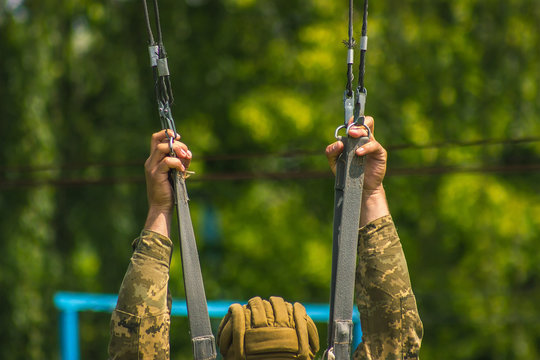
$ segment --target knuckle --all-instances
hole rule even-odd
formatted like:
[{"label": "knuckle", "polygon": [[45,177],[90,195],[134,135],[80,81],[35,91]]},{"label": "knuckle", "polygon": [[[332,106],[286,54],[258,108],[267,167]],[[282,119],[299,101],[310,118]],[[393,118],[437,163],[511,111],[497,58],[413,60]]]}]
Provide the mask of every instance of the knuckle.
[{"label": "knuckle", "polygon": [[144,164],[145,171],[148,172],[150,170],[151,166],[151,164],[150,159],[147,159]]}]

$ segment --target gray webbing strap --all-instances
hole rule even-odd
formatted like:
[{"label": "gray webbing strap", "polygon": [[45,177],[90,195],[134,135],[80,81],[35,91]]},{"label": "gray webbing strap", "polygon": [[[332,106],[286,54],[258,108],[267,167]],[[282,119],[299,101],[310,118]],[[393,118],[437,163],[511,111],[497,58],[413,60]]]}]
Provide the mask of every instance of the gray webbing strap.
[{"label": "gray webbing strap", "polygon": [[[344,99],[345,123],[336,129],[336,138],[344,142],[344,149],[337,161],[335,191],[333,242],[332,271],[329,326],[328,333],[328,347],[325,353],[325,359],[350,360],[353,334],[352,314],[354,301],[355,271],[357,256],[358,231],[361,208],[364,173],[364,157],[360,157],[355,154],[355,150],[369,141],[371,131],[364,123],[364,114],[367,91],[364,86],[365,58],[367,47],[367,20],[368,0],[364,0],[364,9],[362,25],[362,36],[360,44],[360,58],[358,86],[356,92],[356,100],[351,88],[352,80],[352,61],[349,50],[354,47],[353,30],[353,0],[349,0],[349,40],[345,43],[348,48],[348,59],[347,84]],[[367,131],[367,137],[355,138],[349,136],[342,138],[337,136],[339,129],[347,128],[347,136],[352,126],[363,126]],[[354,115],[354,122],[349,122]]]},{"label": "gray webbing strap", "polygon": [[[195,360],[211,360],[217,358],[215,341],[211,328],[199,259],[188,203],[189,199],[185,183],[185,174],[174,170],[169,173],[174,194],[179,232],[184,284],[190,329]],[[178,136],[170,105],[174,102],[170,80],[170,76],[165,49],[163,44],[158,5],[158,0],[153,0],[155,20],[155,25],[158,35],[158,43],[154,41],[146,0],[142,0],[149,39],[149,51],[150,61],[153,71],[160,120],[163,129],[169,129],[173,131],[173,137],[166,132],[167,139],[169,140],[170,156],[176,156],[173,148],[174,140]]]},{"label": "gray webbing strap", "polygon": [[363,158],[356,155],[355,150],[360,146],[368,142],[369,137],[356,138],[348,137],[343,139],[344,149],[337,162],[335,189],[332,273],[329,330],[329,344],[328,355],[332,355],[339,360],[349,360],[352,340],[352,316],[354,299],[355,271],[357,256],[358,230],[361,206],[364,173]]},{"label": "gray webbing strap", "polygon": [[175,170],[176,171],[172,171],[173,185],[177,210],[177,217],[179,229],[184,284],[193,349],[194,359],[199,360],[215,359],[217,355],[216,353],[215,340],[211,328],[199,259],[188,203],[189,199],[183,174]]}]

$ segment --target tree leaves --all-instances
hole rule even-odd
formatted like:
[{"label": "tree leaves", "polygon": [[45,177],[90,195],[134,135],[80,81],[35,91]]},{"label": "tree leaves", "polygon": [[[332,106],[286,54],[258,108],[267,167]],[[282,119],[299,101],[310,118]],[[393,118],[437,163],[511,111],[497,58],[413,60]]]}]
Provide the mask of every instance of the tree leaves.
[{"label": "tree leaves", "polygon": [[[368,91],[367,112],[377,118],[376,136],[389,150],[389,175],[385,182],[390,205],[403,242],[426,331],[422,357],[439,359],[537,358],[540,329],[536,324],[540,283],[536,245],[540,220],[538,181],[540,92],[539,37],[540,3],[529,1],[410,1],[371,2],[366,77]],[[346,78],[346,50],[340,42],[347,36],[347,8],[334,1],[161,1],[159,6],[176,100],[173,111],[179,130],[193,152],[195,176],[189,180],[193,214],[209,298],[243,299],[255,295],[278,295],[306,302],[326,302],[329,294],[332,208],[332,178],[319,176],[327,168],[322,151],[343,119],[342,99]],[[51,302],[54,291],[116,292],[128,262],[130,243],[144,222],[146,202],[142,170],[150,135],[159,128],[148,61],[142,5],[133,1],[24,1],[6,1],[0,8],[0,134],[0,231],[5,261],[0,264],[0,284],[7,292],[0,302],[1,358],[39,359],[57,356],[56,313]],[[105,352],[107,324],[101,317],[86,316],[81,333],[83,359]],[[172,358],[190,358],[190,345],[185,322],[175,319]],[[171,285],[173,296],[182,297],[179,257],[174,256]],[[291,175],[304,173],[311,178],[291,181]]]}]

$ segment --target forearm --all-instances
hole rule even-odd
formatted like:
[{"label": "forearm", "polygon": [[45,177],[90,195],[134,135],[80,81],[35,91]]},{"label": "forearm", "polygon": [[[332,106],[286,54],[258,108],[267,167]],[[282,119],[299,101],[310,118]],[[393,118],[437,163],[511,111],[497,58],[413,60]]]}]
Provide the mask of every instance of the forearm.
[{"label": "forearm", "polygon": [[391,217],[388,215],[374,220],[359,230],[358,263],[356,278],[356,297],[361,316],[363,335],[363,340],[356,352],[355,359],[369,360],[382,359],[417,359],[423,333],[422,324],[419,317],[415,299],[411,286],[408,269],[402,247]]},{"label": "forearm", "polygon": [[150,207],[148,213],[145,224],[144,229],[150,231],[157,233],[170,239],[170,226],[172,209],[168,208]]},{"label": "forearm", "polygon": [[169,359],[170,296],[168,292],[169,269],[172,250],[172,243],[169,238],[155,232],[144,230],[134,244],[135,249],[120,289],[116,308],[113,313],[111,321],[111,340],[109,346],[109,359],[157,359],[164,360]]},{"label": "forearm", "polygon": [[362,198],[361,212],[360,221],[360,227],[363,227],[369,223],[377,219],[381,218],[390,214],[385,192],[383,185],[381,184],[377,189],[373,190],[364,190]]}]

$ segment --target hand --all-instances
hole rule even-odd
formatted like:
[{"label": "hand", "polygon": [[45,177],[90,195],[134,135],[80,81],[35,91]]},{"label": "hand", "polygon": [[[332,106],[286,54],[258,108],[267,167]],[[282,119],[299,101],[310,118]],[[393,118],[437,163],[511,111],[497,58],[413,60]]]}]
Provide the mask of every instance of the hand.
[{"label": "hand", "polygon": [[[386,173],[387,153],[380,143],[375,140],[374,135],[374,118],[367,116],[365,118],[365,124],[371,131],[372,136],[366,144],[356,150],[357,156],[365,156],[364,185],[363,191],[366,195],[370,195],[375,192],[379,191],[382,187],[382,182]],[[342,153],[344,146],[341,141],[336,141],[326,147],[326,155],[330,166],[333,173],[336,174],[336,165],[338,157]],[[355,126],[350,129],[349,134],[353,137],[357,138],[363,136],[367,136],[367,130],[362,126]],[[350,123],[354,120],[351,118]]]},{"label": "hand", "polygon": [[[177,157],[173,157],[169,156],[170,151],[168,138],[164,130],[152,135],[151,142],[150,154],[145,163],[145,174],[147,189],[147,193],[149,208],[145,229],[155,231],[167,236],[169,231],[170,216],[173,205],[173,195],[172,188],[169,181],[169,169],[176,169],[182,172],[186,171],[192,158],[192,154],[184,143],[180,142],[180,135],[177,136],[173,144],[173,148]],[[170,137],[175,135],[172,130],[167,130]]]},{"label": "hand", "polygon": [[[364,179],[360,225],[363,226],[374,220],[384,216],[389,215],[389,211],[385,193],[382,183],[386,172],[387,156],[386,150],[374,139],[374,118],[366,116],[365,123],[371,131],[371,137],[368,142],[356,150],[356,155],[365,157]],[[326,155],[332,171],[335,175],[337,159],[344,149],[344,145],[340,140],[329,145],[326,149]],[[367,136],[367,130],[362,126],[355,126],[350,129],[349,134],[353,137]],[[351,118],[350,123],[354,120]]]}]

